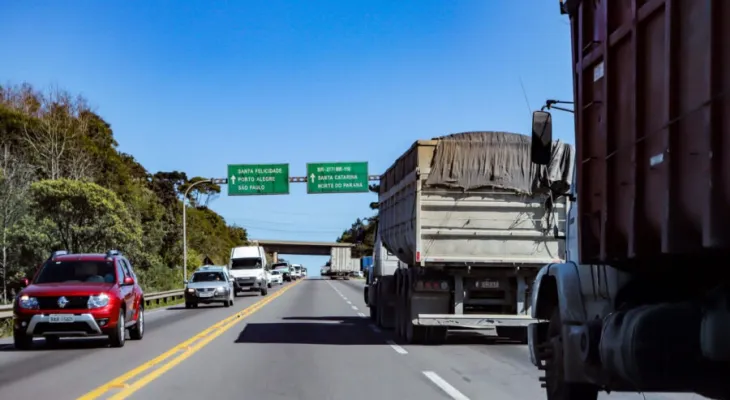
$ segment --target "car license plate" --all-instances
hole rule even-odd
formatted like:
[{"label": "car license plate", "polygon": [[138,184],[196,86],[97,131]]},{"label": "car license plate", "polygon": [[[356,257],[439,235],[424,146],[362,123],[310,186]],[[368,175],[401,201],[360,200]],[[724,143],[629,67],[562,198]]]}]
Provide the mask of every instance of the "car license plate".
[{"label": "car license plate", "polygon": [[199,297],[211,297],[213,296],[213,292],[201,292],[197,295],[199,295]]},{"label": "car license plate", "polygon": [[498,289],[500,286],[499,281],[493,280],[481,280],[483,281],[478,281],[476,282],[476,286],[477,288],[490,289]]},{"label": "car license plate", "polygon": [[49,316],[49,322],[52,323],[70,323],[74,322],[74,316],[72,315],[58,314],[53,314]]}]

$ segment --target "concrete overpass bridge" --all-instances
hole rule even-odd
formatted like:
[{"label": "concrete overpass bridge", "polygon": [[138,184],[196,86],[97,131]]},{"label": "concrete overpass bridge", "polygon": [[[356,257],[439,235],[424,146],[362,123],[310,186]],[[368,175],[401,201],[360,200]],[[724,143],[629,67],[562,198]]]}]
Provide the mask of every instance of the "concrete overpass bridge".
[{"label": "concrete overpass bridge", "polygon": [[332,247],[351,248],[355,245],[348,243],[326,242],[292,241],[274,240],[251,240],[252,244],[264,247],[266,252],[274,253],[275,260],[279,254],[312,255],[323,256],[330,256]]}]

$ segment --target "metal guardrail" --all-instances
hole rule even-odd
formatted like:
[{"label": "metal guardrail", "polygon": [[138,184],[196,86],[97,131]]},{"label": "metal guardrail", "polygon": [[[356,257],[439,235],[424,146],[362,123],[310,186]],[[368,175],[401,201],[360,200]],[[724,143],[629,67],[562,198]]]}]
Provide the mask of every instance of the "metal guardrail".
[{"label": "metal guardrail", "polygon": [[[165,304],[175,300],[183,298],[184,293],[183,289],[174,290],[145,294],[145,307],[153,304],[157,305],[161,304]],[[9,305],[0,305],[0,320],[12,318],[13,314],[13,304]]]}]

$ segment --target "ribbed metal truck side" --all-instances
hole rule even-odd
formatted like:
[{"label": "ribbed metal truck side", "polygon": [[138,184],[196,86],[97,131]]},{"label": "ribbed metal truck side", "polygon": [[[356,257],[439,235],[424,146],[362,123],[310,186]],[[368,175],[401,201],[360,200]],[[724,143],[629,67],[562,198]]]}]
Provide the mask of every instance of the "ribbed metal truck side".
[{"label": "ribbed metal truck side", "polygon": [[[527,341],[526,327],[532,320],[529,314],[530,287],[539,269],[546,264],[560,261],[564,252],[562,241],[557,239],[554,230],[564,226],[565,203],[551,203],[548,195],[536,192],[541,178],[531,166],[529,136],[498,132],[471,132],[430,140],[418,140],[381,177],[378,233],[386,248],[408,267],[394,271],[395,333],[410,343],[444,341],[449,328],[496,328],[497,335]],[[559,176],[569,176],[572,148],[563,145],[558,156],[570,159],[555,167]]]},{"label": "ribbed metal truck side", "polygon": [[[548,400],[596,400],[601,392],[655,392],[696,393],[711,399],[730,399],[730,275],[726,274],[730,252],[730,101],[730,1],[682,0],[620,1],[612,0],[561,0],[561,13],[569,17],[571,29],[576,156],[576,180],[570,191],[553,193],[555,198],[564,195],[571,200],[566,238],[567,260],[544,267],[536,279],[532,310],[537,322],[529,326],[529,348],[532,363],[545,374],[542,378]],[[549,144],[552,133],[551,114],[543,110],[533,113],[533,160],[540,169],[551,159]]]},{"label": "ribbed metal truck side", "polygon": [[335,279],[342,278],[348,280],[352,264],[351,249],[347,247],[333,247],[331,250],[331,263],[328,275],[331,279]]}]

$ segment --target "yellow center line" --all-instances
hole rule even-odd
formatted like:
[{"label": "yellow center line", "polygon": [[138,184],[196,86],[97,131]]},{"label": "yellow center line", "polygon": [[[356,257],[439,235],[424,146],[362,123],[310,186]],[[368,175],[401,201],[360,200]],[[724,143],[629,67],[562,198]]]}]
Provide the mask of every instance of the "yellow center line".
[{"label": "yellow center line", "polygon": [[[251,315],[302,281],[300,281],[279,290],[271,296],[258,301],[245,309],[234,314],[216,323],[157,357],[98,387],[76,400],[90,400],[97,399],[113,389],[123,389],[110,398],[117,400],[126,398],[180,363],[201,349],[213,340],[237,324],[244,318]],[[158,365],[160,366],[134,382],[130,384],[129,381]]]}]

